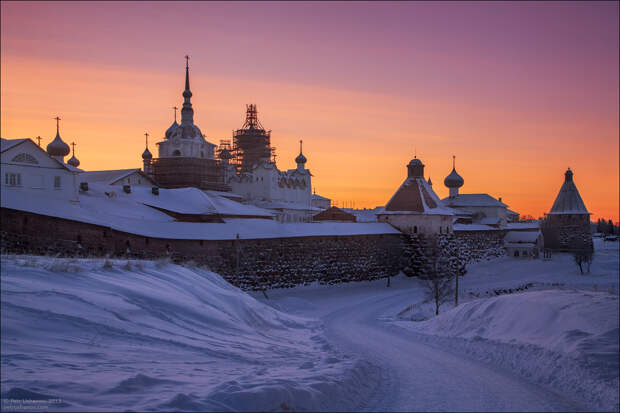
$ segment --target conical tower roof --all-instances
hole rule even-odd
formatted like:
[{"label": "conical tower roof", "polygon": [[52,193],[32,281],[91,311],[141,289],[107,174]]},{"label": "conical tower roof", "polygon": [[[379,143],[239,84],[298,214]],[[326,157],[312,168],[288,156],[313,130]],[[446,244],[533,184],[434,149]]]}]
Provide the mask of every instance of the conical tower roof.
[{"label": "conical tower roof", "polygon": [[589,214],[573,180],[573,173],[569,168],[565,173],[565,180],[561,188],[549,213],[550,214]]},{"label": "conical tower roof", "polygon": [[444,206],[430,185],[425,179],[423,173],[424,164],[416,157],[407,165],[408,175],[403,183],[392,197],[387,203],[385,207],[384,213],[389,214],[423,214],[446,215],[453,215],[454,211]]}]

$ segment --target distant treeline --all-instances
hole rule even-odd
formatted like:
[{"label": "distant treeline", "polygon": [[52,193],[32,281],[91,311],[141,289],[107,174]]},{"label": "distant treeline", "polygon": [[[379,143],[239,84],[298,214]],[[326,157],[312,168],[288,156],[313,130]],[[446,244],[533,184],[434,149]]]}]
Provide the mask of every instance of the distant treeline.
[{"label": "distant treeline", "polygon": [[619,234],[619,227],[616,223],[616,226],[611,219],[607,220],[599,218],[596,224],[596,232],[606,234],[610,234],[614,235],[615,234]]}]

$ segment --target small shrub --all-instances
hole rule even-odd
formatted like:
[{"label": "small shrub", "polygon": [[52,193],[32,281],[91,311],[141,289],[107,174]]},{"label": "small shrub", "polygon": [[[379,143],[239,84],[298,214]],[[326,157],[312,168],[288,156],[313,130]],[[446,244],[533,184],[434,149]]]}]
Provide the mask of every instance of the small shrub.
[{"label": "small shrub", "polygon": [[106,259],[103,264],[103,269],[104,269],[108,270],[113,268],[113,265],[111,261],[107,259]]},{"label": "small shrub", "polygon": [[122,269],[127,270],[125,271],[130,271],[132,270],[132,266],[131,261],[127,261],[122,267]]}]

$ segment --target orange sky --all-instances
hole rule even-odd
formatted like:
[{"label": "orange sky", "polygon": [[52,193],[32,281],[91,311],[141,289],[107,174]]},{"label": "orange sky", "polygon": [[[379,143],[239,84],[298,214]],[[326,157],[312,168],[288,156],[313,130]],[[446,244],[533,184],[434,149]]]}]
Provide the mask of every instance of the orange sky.
[{"label": "orange sky", "polygon": [[[569,165],[574,172],[576,184],[594,220],[600,217],[618,219],[619,178],[617,26],[592,36],[600,47],[580,57],[578,48],[588,48],[587,39],[569,49],[557,46],[568,35],[540,37],[556,52],[552,60],[533,39],[508,51],[501,45],[469,42],[470,52],[444,50],[441,42],[450,45],[450,35],[440,30],[436,47],[419,47],[414,53],[406,48],[407,42],[374,44],[375,35],[357,50],[347,48],[366,15],[353,16],[346,36],[331,31],[328,20],[319,35],[291,28],[301,5],[269,4],[284,17],[271,26],[271,33],[257,36],[231,31],[223,23],[243,2],[211,10],[208,4],[198,4],[206,19],[214,19],[207,29],[177,31],[165,26],[144,37],[144,14],[113,19],[111,8],[130,7],[113,1],[100,15],[87,4],[79,4],[69,17],[57,10],[67,5],[46,9],[46,4],[2,3],[1,104],[1,134],[3,138],[42,137],[44,146],[55,136],[55,115],[61,116],[61,135],[66,142],[77,142],[76,154],[85,170],[140,167],[145,131],[151,133],[151,151],[173,119],[172,105],[182,106],[184,54],[189,52],[195,121],[210,142],[219,143],[243,124],[246,103],[257,103],[261,123],[272,132],[272,144],[277,150],[279,169],[293,168],[300,138],[304,140],[304,150],[317,192],[336,201],[354,202],[356,208],[384,205],[406,176],[406,166],[416,148],[440,198],[448,195],[442,179],[451,171],[451,154],[457,155],[457,169],[465,181],[461,193],[486,193],[501,198],[515,211],[537,217],[548,211],[563,181],[563,173]],[[64,24],[52,24],[27,32],[26,23],[40,25],[39,17],[56,12]],[[348,5],[340,3],[332,7],[323,3],[315,18],[335,14]],[[243,68],[228,48],[244,51],[253,65]],[[322,47],[311,39],[332,34],[334,44]],[[585,55],[589,59],[578,70],[568,64]],[[548,23],[533,9],[531,25]],[[378,36],[393,36],[379,25],[373,29]],[[406,7],[417,15],[421,11],[408,3],[389,7]],[[296,42],[278,37],[295,32]],[[340,45],[347,59],[338,60]],[[490,54],[496,45],[503,54]],[[441,7],[424,13],[443,13]],[[313,59],[299,63],[308,53]],[[251,53],[258,47],[260,60]],[[409,30],[405,24],[398,39]],[[84,24],[84,14],[94,19]],[[388,17],[388,6],[379,10]],[[506,45],[517,41],[507,36]],[[156,3],[163,10],[169,3]],[[608,39],[608,31],[617,39]]]}]

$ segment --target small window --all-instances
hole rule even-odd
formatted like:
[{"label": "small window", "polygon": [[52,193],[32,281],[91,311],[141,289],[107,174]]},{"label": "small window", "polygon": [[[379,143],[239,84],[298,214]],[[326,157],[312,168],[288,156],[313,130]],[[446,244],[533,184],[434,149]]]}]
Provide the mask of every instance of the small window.
[{"label": "small window", "polygon": [[179,150],[175,150],[172,155],[175,156],[180,156],[181,154]]},{"label": "small window", "polygon": [[55,176],[54,179],[54,188],[57,189],[61,188],[61,177],[59,176]]},{"label": "small window", "polygon": [[39,162],[32,155],[25,153],[21,153],[17,155],[11,160],[14,162],[26,163],[33,164],[39,164]]},{"label": "small window", "polygon": [[21,174],[17,173],[5,173],[5,185],[14,187],[17,186],[21,186]]}]

